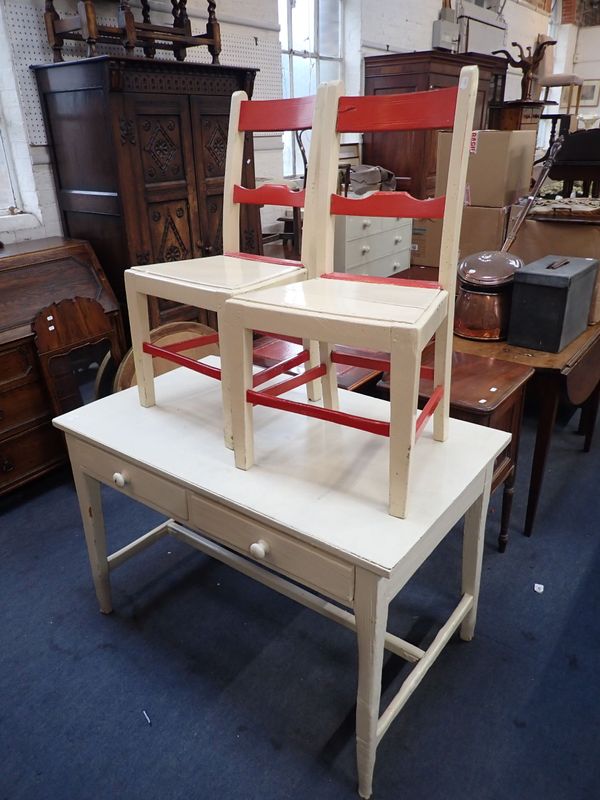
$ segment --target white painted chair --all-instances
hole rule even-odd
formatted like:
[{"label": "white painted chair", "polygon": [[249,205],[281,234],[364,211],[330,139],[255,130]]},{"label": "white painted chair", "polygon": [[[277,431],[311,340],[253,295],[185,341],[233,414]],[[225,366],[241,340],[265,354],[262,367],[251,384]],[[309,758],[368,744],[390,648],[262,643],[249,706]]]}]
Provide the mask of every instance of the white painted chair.
[{"label": "white painted chair", "polygon": [[[446,196],[420,201],[404,192],[378,192],[357,200],[321,191],[314,205],[320,218],[313,245],[317,247],[317,264],[324,276],[288,286],[257,291],[228,300],[222,317],[221,346],[230,365],[233,436],[236,465],[245,470],[253,464],[253,405],[261,405],[294,412],[390,437],[390,471],[389,514],[401,517],[406,516],[411,455],[416,439],[431,414],[434,418],[434,438],[441,442],[447,438],[453,317],[458,248],[464,198],[468,155],[478,78],[477,67],[464,67],[457,87],[420,93],[361,97],[344,97],[319,120],[313,132],[312,153],[319,149],[320,179],[327,187],[336,168],[340,134],[353,132],[453,128],[453,136]],[[421,282],[331,273],[335,214],[393,217],[444,218],[438,283]],[[252,376],[252,331],[258,328],[320,342],[321,364],[300,375],[259,391],[260,380]],[[390,421],[368,420],[338,411],[335,362],[390,370]],[[417,418],[417,400],[422,350],[435,334],[434,393],[421,414]],[[288,400],[279,396],[308,380],[319,378],[323,386],[323,406]],[[389,362],[331,352],[333,343],[388,352]],[[328,118],[331,114],[337,115],[336,133]]]},{"label": "white painted chair", "polygon": [[[227,368],[221,358],[221,369],[199,362],[182,354],[187,349],[218,342],[218,335],[198,338],[170,347],[159,347],[150,342],[148,298],[153,297],[183,303],[216,312],[218,321],[226,300],[236,294],[259,288],[302,281],[317,274],[309,244],[315,240],[311,232],[317,217],[306,207],[304,216],[305,243],[300,262],[240,253],[240,204],[289,206],[295,208],[303,208],[308,191],[293,191],[286,185],[264,185],[255,190],[240,186],[243,172],[244,142],[247,132],[270,132],[313,128],[313,111],[325,102],[326,98],[307,97],[268,101],[249,101],[245,92],[239,91],[232,96],[228,136],[224,185],[223,230],[224,255],[204,258],[132,267],[124,272],[135,366],[141,405],[147,407],[155,405],[153,358],[160,357],[218,379]],[[301,354],[269,370],[270,377],[294,366],[310,361],[310,346],[307,342]],[[227,394],[223,392],[225,442],[232,447],[231,416]],[[319,167],[317,159],[311,157],[308,169],[307,185],[315,188]],[[312,382],[308,387],[308,395],[312,400],[319,397],[320,385]],[[341,83],[327,84],[327,92],[341,93]]]}]

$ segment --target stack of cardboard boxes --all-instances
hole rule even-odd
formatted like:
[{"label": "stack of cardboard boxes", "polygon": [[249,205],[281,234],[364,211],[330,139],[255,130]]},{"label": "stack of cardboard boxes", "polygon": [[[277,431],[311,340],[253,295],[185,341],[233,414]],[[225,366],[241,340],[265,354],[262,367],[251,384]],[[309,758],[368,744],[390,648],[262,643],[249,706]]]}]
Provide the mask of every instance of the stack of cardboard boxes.
[{"label": "stack of cardboard boxes", "polygon": [[[506,235],[511,205],[529,192],[536,139],[535,131],[508,131],[485,130],[472,132],[464,210],[459,249],[460,258],[480,251],[500,249]],[[414,220],[413,227],[411,264],[421,266],[437,267],[439,262],[442,220]],[[435,196],[445,194],[449,164],[451,133],[441,132],[438,136],[436,184]]]}]

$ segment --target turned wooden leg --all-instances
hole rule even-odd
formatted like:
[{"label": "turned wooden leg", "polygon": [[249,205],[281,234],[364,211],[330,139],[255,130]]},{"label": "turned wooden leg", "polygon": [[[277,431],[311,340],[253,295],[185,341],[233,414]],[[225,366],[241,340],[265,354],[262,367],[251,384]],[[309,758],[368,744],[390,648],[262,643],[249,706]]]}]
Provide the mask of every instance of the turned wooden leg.
[{"label": "turned wooden leg", "polygon": [[538,422],[535,446],[531,474],[525,526],[525,535],[530,536],[532,532],[542,485],[547,457],[549,452],[551,439],[555,423],[559,400],[559,385],[557,380],[553,380],[551,375],[546,381],[539,374],[537,387],[539,403]]},{"label": "turned wooden leg", "polygon": [[53,52],[53,62],[58,63],[63,62],[62,49],[64,42],[63,38],[56,33],[55,24],[60,18],[54,7],[53,0],[46,0],[45,7],[44,19],[48,40]]}]

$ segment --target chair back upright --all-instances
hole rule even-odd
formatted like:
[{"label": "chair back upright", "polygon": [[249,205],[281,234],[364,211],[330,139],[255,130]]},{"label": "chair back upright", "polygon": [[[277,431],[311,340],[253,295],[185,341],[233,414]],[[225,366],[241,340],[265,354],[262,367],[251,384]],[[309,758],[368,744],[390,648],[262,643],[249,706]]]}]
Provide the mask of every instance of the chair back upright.
[{"label": "chair back upright", "polygon": [[296,191],[285,185],[264,184],[258,188],[246,188],[241,185],[244,168],[245,142],[246,135],[257,132],[272,132],[293,131],[312,128],[315,103],[315,96],[276,100],[249,100],[245,91],[237,91],[232,96],[230,113],[224,183],[223,220],[223,249],[225,253],[236,253],[240,251],[240,204],[285,206],[298,209],[304,206],[304,190]]},{"label": "chair back upright", "polygon": [[[407,192],[375,192],[360,198],[350,198],[335,194],[328,194],[320,211],[321,229],[316,240],[320,244],[319,273],[327,273],[333,270],[333,248],[328,245],[333,236],[335,215],[443,219],[442,239],[439,268],[439,282],[449,295],[452,304],[455,289],[459,239],[465,190],[468,153],[478,81],[478,67],[468,65],[461,70],[458,86],[422,92],[376,96],[340,97],[337,106],[337,122],[334,130],[321,138],[320,166],[321,174],[337,170],[341,134],[352,133],[438,129],[451,129],[453,133],[446,195],[424,200],[415,198]],[[321,125],[321,117],[317,112],[316,118]]]}]

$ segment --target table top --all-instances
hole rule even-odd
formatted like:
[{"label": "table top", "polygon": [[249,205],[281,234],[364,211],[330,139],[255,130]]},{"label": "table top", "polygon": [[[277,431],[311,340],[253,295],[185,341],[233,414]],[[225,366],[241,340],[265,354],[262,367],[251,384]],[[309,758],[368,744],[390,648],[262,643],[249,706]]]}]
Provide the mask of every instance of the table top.
[{"label": "table top", "polygon": [[504,341],[496,342],[476,341],[454,336],[453,347],[458,352],[510,361],[528,366],[538,370],[560,372],[566,374],[571,370],[600,339],[600,324],[591,325],[578,337],[559,353],[551,353],[510,345]]},{"label": "table top", "polygon": [[[409,515],[404,521],[388,514],[388,442],[380,436],[263,407],[255,408],[255,465],[246,472],[235,468],[233,454],[223,443],[220,385],[215,381],[186,369],[178,369],[156,378],[156,407],[141,408],[136,387],[120,392],[56,418],[53,423],[67,434],[117,454],[179,484],[355,564],[363,565],[374,572],[388,577],[407,556],[428,555],[479,494],[481,473],[509,443],[510,434],[451,419],[449,439],[444,444],[433,441],[430,421],[414,449]],[[341,390],[339,407],[351,413],[389,420],[389,402]],[[305,400],[304,389],[288,393],[296,399]]]}]

